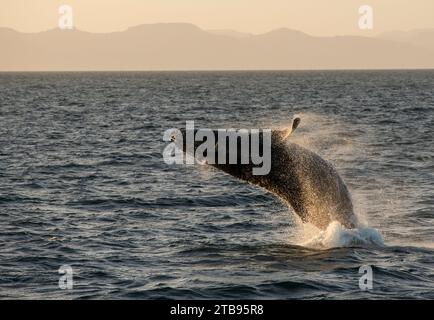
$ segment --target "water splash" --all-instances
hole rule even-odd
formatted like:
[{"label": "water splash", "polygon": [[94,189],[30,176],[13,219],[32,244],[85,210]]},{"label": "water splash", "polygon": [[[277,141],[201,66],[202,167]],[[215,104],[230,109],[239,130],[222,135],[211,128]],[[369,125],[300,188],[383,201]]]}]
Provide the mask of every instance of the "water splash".
[{"label": "water splash", "polygon": [[381,234],[377,229],[368,227],[362,227],[354,229],[347,229],[338,222],[334,220],[325,230],[315,234],[307,240],[303,240],[299,245],[311,248],[325,249],[341,247],[366,246],[383,246],[384,244],[383,238]]}]

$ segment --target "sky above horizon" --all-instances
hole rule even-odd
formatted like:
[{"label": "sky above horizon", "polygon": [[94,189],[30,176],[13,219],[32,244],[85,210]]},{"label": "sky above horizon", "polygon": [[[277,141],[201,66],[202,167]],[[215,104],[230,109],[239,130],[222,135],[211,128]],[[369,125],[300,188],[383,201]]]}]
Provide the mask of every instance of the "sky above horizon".
[{"label": "sky above horizon", "polygon": [[[108,32],[125,30],[129,27],[145,23],[178,22],[192,23],[204,29],[231,29],[251,33],[263,33],[278,28],[285,27],[302,31],[312,35],[323,36],[343,35],[347,34],[362,35],[378,34],[386,31],[434,28],[434,0],[330,0],[326,1],[308,0],[116,0],[0,0],[0,27],[7,27],[24,32],[37,32],[57,27],[59,18],[58,8],[65,3],[73,8],[74,28],[92,32]],[[362,30],[357,26],[360,16],[358,7],[368,4],[374,9],[374,28],[370,30]]]}]

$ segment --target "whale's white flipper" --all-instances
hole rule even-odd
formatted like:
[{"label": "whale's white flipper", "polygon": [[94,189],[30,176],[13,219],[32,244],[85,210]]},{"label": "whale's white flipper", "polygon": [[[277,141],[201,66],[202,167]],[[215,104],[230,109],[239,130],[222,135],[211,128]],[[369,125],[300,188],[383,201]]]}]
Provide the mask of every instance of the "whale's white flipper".
[{"label": "whale's white flipper", "polygon": [[285,139],[289,137],[296,129],[299,125],[301,121],[302,120],[298,117],[297,117],[293,119],[292,127],[285,130],[284,130],[282,134],[282,138]]}]

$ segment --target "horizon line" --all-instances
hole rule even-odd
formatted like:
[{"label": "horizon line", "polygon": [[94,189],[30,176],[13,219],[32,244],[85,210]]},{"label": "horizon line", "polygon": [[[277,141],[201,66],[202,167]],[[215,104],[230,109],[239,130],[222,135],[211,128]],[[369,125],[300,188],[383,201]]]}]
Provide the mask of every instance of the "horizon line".
[{"label": "horizon line", "polygon": [[361,68],[337,69],[332,69],[328,68],[322,69],[176,69],[170,70],[170,69],[126,70],[116,70],[118,69],[108,70],[0,70],[0,73],[120,73],[118,72],[127,73],[171,73],[204,72],[202,73],[211,72],[315,72],[319,71],[338,72],[345,72],[349,71],[353,72],[374,71],[434,71],[434,67],[428,68],[422,67],[424,68],[369,68],[365,69]]}]

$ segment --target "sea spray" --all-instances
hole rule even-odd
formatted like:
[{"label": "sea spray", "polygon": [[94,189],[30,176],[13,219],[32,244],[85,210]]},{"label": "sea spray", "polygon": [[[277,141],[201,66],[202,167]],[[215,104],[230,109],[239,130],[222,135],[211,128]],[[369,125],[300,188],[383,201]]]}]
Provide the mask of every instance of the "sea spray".
[{"label": "sea spray", "polygon": [[334,220],[327,228],[326,230],[320,232],[308,240],[300,244],[303,246],[313,248],[318,248],[325,249],[341,247],[366,246],[383,246],[384,244],[383,238],[380,232],[376,229],[367,227],[363,227],[354,229],[347,229],[338,222]]}]

